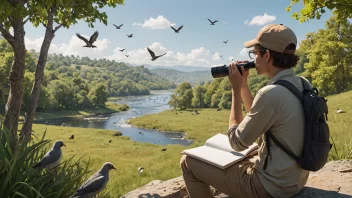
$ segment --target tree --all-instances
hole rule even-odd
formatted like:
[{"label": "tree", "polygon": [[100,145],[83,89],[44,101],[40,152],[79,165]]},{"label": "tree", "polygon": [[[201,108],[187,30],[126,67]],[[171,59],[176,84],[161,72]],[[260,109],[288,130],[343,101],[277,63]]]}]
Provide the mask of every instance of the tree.
[{"label": "tree", "polygon": [[[303,4],[304,6],[299,12],[295,12],[292,14],[292,18],[293,18],[300,21],[301,22],[305,22],[309,20],[310,19],[320,19],[321,16],[326,12],[325,9],[326,8],[330,10],[333,10],[333,14],[337,16],[337,20],[345,20],[351,18],[352,18],[352,1],[350,0],[303,0]],[[286,9],[287,13],[291,11],[292,6],[300,2],[302,0],[291,0],[289,5]]]},{"label": "tree", "polygon": [[202,85],[197,85],[194,89],[193,87],[193,92],[192,107],[204,108],[205,107],[204,102],[204,97],[206,90]]},{"label": "tree", "polygon": [[95,107],[104,107],[107,100],[108,93],[107,92],[105,84],[101,83],[100,83],[96,85],[89,91],[88,97],[92,102]]},{"label": "tree", "polygon": [[88,26],[94,28],[93,24],[97,19],[107,25],[107,14],[99,10],[105,6],[114,7],[118,4],[123,4],[124,0],[87,0],[73,1],[53,0],[47,1],[23,0],[24,3],[21,14],[28,17],[24,23],[28,20],[36,27],[42,24],[46,29],[44,39],[42,44],[35,74],[35,79],[31,93],[30,100],[28,103],[27,114],[24,124],[21,130],[21,137],[23,137],[25,141],[29,140],[32,129],[32,125],[40,93],[42,81],[44,73],[44,68],[46,64],[48,51],[51,43],[55,35],[56,31],[62,27],[68,28],[72,25],[77,23],[80,19],[88,23]]},{"label": "tree", "polygon": [[326,22],[326,29],[322,29],[315,33],[308,36],[303,43],[310,43],[310,45],[305,45],[301,52],[307,54],[308,62],[304,64],[305,69],[307,70],[312,78],[312,82],[315,87],[318,88],[320,93],[325,96],[331,94],[335,94],[347,91],[352,84],[352,45],[351,47],[352,39],[352,26],[350,22],[346,20],[344,21],[340,21],[333,17]]},{"label": "tree", "polygon": [[224,91],[220,100],[219,107],[223,109],[231,109],[232,101],[232,91]]}]

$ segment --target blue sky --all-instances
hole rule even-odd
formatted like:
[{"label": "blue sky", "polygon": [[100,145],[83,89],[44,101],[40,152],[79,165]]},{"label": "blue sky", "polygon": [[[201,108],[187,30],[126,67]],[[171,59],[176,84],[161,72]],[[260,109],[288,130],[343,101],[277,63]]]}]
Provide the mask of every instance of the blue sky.
[{"label": "blue sky", "polygon": [[[212,1],[208,0],[179,0],[175,1],[165,0],[125,0],[125,5],[102,9],[108,14],[108,25],[97,22],[94,28],[89,28],[87,24],[82,21],[68,29],[61,28],[57,32],[49,52],[54,53],[61,53],[65,55],[72,55],[87,56],[91,58],[104,58],[113,59],[119,62],[126,62],[134,65],[141,64],[147,64],[168,66],[179,65],[202,66],[209,67],[216,64],[229,63],[228,59],[247,60],[248,56],[240,53],[245,52],[243,43],[255,37],[257,33],[264,25],[272,23],[283,23],[294,31],[299,41],[303,39],[307,33],[324,28],[325,21],[331,16],[330,12],[325,14],[320,20],[312,20],[302,24],[291,18],[291,13],[286,12],[285,8],[289,5],[290,0],[253,0],[249,1],[229,0]],[[45,32],[42,26],[36,28],[27,22],[26,27],[26,48],[39,51],[43,36]],[[96,42],[97,49],[83,48],[84,43],[75,36],[77,32],[88,38],[95,30],[99,30],[99,36]],[[157,54],[168,52],[165,56],[155,61],[151,61],[146,47],[150,47]],[[178,35],[168,26],[171,24],[177,27],[185,25]],[[213,26],[209,23],[208,19],[220,21]],[[119,25],[124,24],[119,31],[114,28],[113,24]],[[298,4],[291,9],[295,11],[300,9],[302,5]],[[127,38],[127,34],[134,34],[134,38]],[[122,48],[126,48],[124,52],[117,51]],[[222,42],[228,40],[227,45]],[[223,55],[223,60],[218,56]],[[128,59],[125,54],[129,55]]]}]

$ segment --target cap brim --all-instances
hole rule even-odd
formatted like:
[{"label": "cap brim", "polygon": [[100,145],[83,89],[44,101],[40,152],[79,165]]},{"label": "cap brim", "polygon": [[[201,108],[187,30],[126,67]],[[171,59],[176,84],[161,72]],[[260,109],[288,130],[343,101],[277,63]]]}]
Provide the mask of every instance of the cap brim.
[{"label": "cap brim", "polygon": [[251,40],[250,40],[244,43],[244,45],[247,49],[248,48],[255,46],[257,43],[258,45],[258,40],[257,39],[253,39]]}]

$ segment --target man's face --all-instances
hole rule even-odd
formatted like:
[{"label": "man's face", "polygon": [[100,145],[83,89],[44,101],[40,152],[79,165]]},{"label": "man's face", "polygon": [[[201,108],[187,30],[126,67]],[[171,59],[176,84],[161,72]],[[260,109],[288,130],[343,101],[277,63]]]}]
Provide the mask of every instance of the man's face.
[{"label": "man's face", "polygon": [[[260,54],[259,47],[255,46],[254,48],[255,58],[254,58],[256,66],[257,74],[260,75],[265,75],[267,72],[268,66],[268,62],[267,64],[266,58],[267,54],[264,54],[263,56]],[[268,53],[267,51],[266,53]]]}]

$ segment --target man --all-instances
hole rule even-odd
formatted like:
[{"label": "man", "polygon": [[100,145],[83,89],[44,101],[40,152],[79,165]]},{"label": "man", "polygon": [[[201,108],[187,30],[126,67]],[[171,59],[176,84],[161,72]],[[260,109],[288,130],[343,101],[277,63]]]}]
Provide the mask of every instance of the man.
[{"label": "man", "polygon": [[[287,148],[298,156],[302,153],[304,140],[304,113],[301,102],[285,87],[272,84],[278,80],[288,80],[302,92],[303,85],[299,77],[295,75],[293,68],[299,59],[294,53],[297,45],[297,40],[293,31],[281,24],[271,24],[262,28],[255,39],[244,43],[245,47],[255,47],[249,51],[249,56],[255,59],[257,74],[268,76],[270,80],[267,85],[258,91],[254,99],[249,90],[247,83],[248,72],[242,68],[242,77],[237,68],[236,61],[229,66],[229,80],[232,86],[232,106],[229,121],[228,137],[232,148],[237,151],[241,151],[247,148],[257,140],[259,145],[258,156],[252,158],[248,158],[243,161],[223,170],[188,156],[183,156],[180,162],[186,186],[191,198],[204,198],[213,197],[209,185],[228,195],[235,197],[262,197],[291,197],[300,192],[308,178],[309,172],[301,168],[298,163],[270,140],[270,156],[267,151],[265,134],[268,130]],[[244,119],[242,116],[241,104],[243,100],[247,114]]]}]

